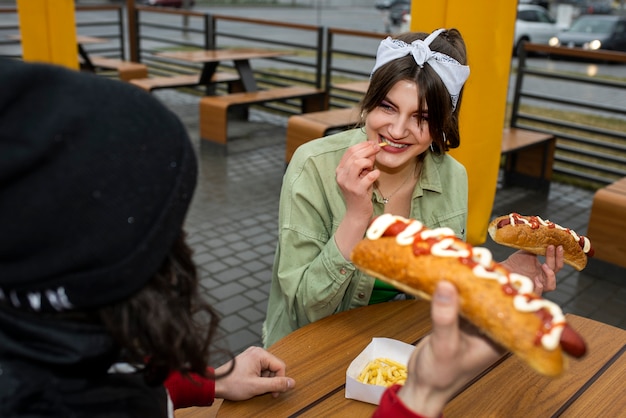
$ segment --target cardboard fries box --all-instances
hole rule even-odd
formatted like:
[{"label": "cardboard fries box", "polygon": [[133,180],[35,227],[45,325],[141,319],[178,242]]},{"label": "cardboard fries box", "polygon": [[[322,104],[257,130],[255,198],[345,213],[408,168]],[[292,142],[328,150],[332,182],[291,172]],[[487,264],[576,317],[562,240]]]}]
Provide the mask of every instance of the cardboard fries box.
[{"label": "cardboard fries box", "polygon": [[379,358],[388,358],[396,361],[406,366],[411,354],[415,348],[414,346],[397,340],[386,338],[373,338],[366,348],[352,361],[347,370],[346,375],[346,382],[345,397],[351,399],[357,400],[378,405],[386,387],[375,385],[361,383],[357,380],[360,374],[370,361]]}]

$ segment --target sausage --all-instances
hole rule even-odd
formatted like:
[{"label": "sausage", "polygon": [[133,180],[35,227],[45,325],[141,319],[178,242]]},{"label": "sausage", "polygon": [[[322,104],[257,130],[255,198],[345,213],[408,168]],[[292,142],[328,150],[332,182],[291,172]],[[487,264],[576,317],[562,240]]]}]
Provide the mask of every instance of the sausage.
[{"label": "sausage", "polygon": [[583,357],[586,353],[586,346],[584,341],[580,335],[568,324],[565,324],[561,336],[560,340],[560,344],[563,350],[570,355],[577,358]]}]

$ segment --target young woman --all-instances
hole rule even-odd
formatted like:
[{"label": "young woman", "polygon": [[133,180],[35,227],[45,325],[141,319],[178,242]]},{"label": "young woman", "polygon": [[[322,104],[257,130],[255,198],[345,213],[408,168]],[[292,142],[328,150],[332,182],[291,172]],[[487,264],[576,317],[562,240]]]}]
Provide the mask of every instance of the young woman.
[{"label": "young woman", "polygon": [[[379,46],[369,88],[361,102],[363,127],[309,142],[296,151],[284,176],[279,212],[279,235],[266,320],[263,328],[264,342],[267,347],[295,329],[334,313],[403,296],[399,291],[358,271],[350,261],[351,250],[364,235],[366,228],[374,217],[385,212],[418,219],[430,228],[446,226],[453,229],[459,238],[465,239],[468,191],[466,170],[446,152],[460,145],[459,115],[464,84],[469,75],[464,41],[458,31],[440,29],[432,33],[408,33],[383,40]],[[545,265],[540,264],[535,256],[524,252],[516,252],[505,262],[512,270],[535,279],[537,293],[555,288],[555,274],[562,266],[562,248],[549,247]]]}]

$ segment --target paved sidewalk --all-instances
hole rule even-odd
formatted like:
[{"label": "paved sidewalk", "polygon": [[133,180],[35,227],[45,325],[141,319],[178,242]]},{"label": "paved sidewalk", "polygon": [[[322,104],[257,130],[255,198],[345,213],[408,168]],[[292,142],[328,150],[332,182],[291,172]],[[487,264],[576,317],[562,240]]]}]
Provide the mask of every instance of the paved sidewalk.
[{"label": "paved sidewalk", "polygon": [[[265,315],[276,239],[278,201],[284,167],[284,154],[285,120],[257,112],[251,112],[253,123],[234,124],[228,135],[234,137],[228,156],[218,155],[198,140],[198,97],[170,90],[153,93],[183,119],[197,148],[200,164],[199,182],[186,224],[201,276],[201,284],[208,300],[222,316],[220,345],[238,353],[251,345],[261,345],[261,328]],[[611,324],[626,329],[626,270],[591,259],[587,269],[580,273],[567,266],[558,274],[558,289],[545,296],[562,306],[565,311]],[[554,183],[548,196],[529,190],[517,188],[498,189],[493,216],[516,212],[527,214],[549,214],[551,220],[566,225],[581,234],[586,234],[593,193],[570,186]],[[496,260],[503,260],[511,251],[488,240],[484,245],[492,250]]]}]

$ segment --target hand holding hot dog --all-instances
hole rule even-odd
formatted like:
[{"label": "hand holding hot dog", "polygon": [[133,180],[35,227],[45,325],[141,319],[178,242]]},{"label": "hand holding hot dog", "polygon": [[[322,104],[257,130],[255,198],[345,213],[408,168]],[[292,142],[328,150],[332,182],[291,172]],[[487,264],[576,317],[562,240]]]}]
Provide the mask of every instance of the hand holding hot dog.
[{"label": "hand holding hot dog", "polygon": [[439,282],[433,296],[431,311],[433,331],[418,344],[409,361],[407,381],[397,394],[405,405],[422,416],[440,416],[447,401],[472,378],[494,362],[503,354],[503,350],[466,322],[461,323],[459,316],[459,296],[455,287],[450,282]]},{"label": "hand holding hot dog", "polygon": [[530,278],[534,284],[534,293],[540,296],[544,292],[551,291],[556,289],[556,273],[562,269],[564,262],[564,251],[562,246],[555,247],[554,245],[550,245],[546,248],[545,263],[541,264],[538,260],[535,254],[521,250],[514,253],[506,260],[502,264],[512,271]]},{"label": "hand holding hot dog", "polygon": [[588,257],[592,257],[594,253],[590,240],[586,237],[548,220],[544,220],[537,216],[525,216],[515,213],[498,217],[490,222],[488,229],[489,234],[496,243],[529,252],[538,255],[546,255],[546,250],[550,245],[563,247],[564,262],[580,271],[586,267]]}]

